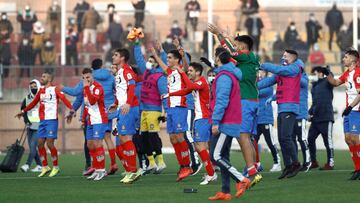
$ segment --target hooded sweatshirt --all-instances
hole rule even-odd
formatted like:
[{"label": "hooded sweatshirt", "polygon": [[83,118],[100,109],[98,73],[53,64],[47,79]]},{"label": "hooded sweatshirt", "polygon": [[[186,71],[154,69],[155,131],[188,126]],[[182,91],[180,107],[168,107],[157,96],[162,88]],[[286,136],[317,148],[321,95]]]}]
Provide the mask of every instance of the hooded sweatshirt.
[{"label": "hooded sweatshirt", "polygon": [[[23,119],[24,117],[24,123],[30,126],[28,127],[32,130],[38,130],[40,120],[39,113],[39,105],[36,105],[34,108],[24,114]],[[41,85],[39,81],[35,79],[33,79],[29,84],[29,93],[24,99],[21,106],[21,110],[23,110],[26,106],[32,102],[35,96],[39,91]],[[37,90],[34,94],[31,90],[30,84],[32,83],[35,82],[37,86]]]},{"label": "hooded sweatshirt", "polygon": [[[223,123],[222,121],[231,99],[230,95],[232,90],[233,84],[233,80],[229,76],[224,74],[219,76],[216,80],[216,89],[212,89],[216,95],[215,105],[212,108],[212,113],[211,117],[212,125],[219,125],[219,131],[229,136],[235,137],[239,137],[240,133],[240,126],[241,122],[227,123]],[[240,69],[235,68],[234,64],[230,62],[219,67],[214,69],[214,73],[218,74],[222,71],[226,71],[234,76],[238,80],[242,80],[242,73]],[[242,104],[238,101],[240,106]],[[214,83],[213,86],[214,88]]]}]

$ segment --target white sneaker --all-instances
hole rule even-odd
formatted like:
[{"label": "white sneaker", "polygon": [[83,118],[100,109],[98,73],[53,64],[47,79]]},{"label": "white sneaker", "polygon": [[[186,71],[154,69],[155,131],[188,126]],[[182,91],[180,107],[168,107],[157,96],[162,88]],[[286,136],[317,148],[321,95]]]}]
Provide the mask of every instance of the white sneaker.
[{"label": "white sneaker", "polygon": [[151,171],[156,171],[157,167],[157,166],[155,163],[154,165],[150,165],[146,168],[146,172],[149,173],[153,172]]},{"label": "white sneaker", "polygon": [[31,168],[31,172],[41,172],[42,168],[42,166],[38,165],[32,169]]},{"label": "white sneaker", "polygon": [[103,179],[107,174],[105,170],[106,169],[101,169],[103,170],[98,170],[97,173],[97,175],[94,179],[94,181],[98,181]]},{"label": "white sneaker", "polygon": [[98,176],[98,172],[96,169],[95,173],[94,171],[91,176],[87,177],[87,180],[92,180]]},{"label": "white sneaker", "polygon": [[166,168],[167,167],[166,164],[160,164],[160,166],[159,164],[154,172],[154,174],[161,174]]},{"label": "white sneaker", "polygon": [[201,181],[200,185],[206,185],[210,183],[211,182],[216,181],[218,176],[217,175],[215,172],[213,176],[205,175],[202,182]]},{"label": "white sneaker", "polygon": [[282,170],[281,168],[281,164],[279,163],[275,164],[273,164],[272,169],[271,167],[270,172],[278,172]]},{"label": "white sneaker", "polygon": [[[29,165],[27,164],[23,164],[25,165],[22,165],[20,169],[21,169],[22,172],[28,172],[29,168]],[[41,169],[40,168],[40,170],[41,170]]]}]

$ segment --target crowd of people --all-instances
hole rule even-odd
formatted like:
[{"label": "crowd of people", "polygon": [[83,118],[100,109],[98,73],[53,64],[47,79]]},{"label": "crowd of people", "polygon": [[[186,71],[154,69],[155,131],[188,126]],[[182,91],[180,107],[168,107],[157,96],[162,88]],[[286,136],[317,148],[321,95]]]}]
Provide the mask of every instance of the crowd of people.
[{"label": "crowd of people", "polygon": [[[120,160],[125,171],[120,182],[127,184],[133,183],[142,176],[153,173],[159,174],[167,168],[162,152],[162,142],[159,136],[160,122],[166,122],[166,126],[179,168],[176,181],[181,181],[191,175],[196,175],[204,165],[206,173],[199,184],[206,185],[218,179],[217,173],[221,174],[222,189],[208,200],[231,200],[230,178],[236,182],[235,195],[238,199],[250,188],[261,182],[263,169],[258,144],[259,138],[263,135],[270,150],[274,163],[269,172],[282,172],[277,179],[293,178],[301,171],[307,172],[312,169],[333,170],[335,165],[332,139],[333,111],[333,87],[347,83],[346,109],[343,111],[345,140],[349,147],[354,165],[354,171],[350,179],[355,180],[360,179],[359,103],[360,80],[359,53],[351,48],[345,52],[343,62],[347,70],[336,80],[329,68],[320,66],[313,67],[311,78],[306,74],[302,57],[295,49],[283,49],[283,54],[279,56],[280,64],[266,62],[262,63],[255,52],[256,42],[250,35],[238,35],[234,37],[227,32],[210,23],[207,30],[216,36],[220,44],[215,50],[215,56],[212,60],[202,57],[198,60],[194,59],[183,47],[176,36],[171,42],[174,48],[165,50],[160,42],[155,42],[146,58],[141,49],[142,40],[144,36],[141,29],[133,28],[127,39],[132,44],[131,48],[118,48],[113,50],[111,70],[104,68],[102,59],[94,59],[90,67],[82,70],[82,78],[75,87],[56,86],[51,83],[55,75],[49,70],[43,73],[40,80],[31,80],[29,84],[29,93],[23,101],[20,112],[15,115],[19,118],[23,117],[28,127],[30,152],[28,160],[21,168],[24,172],[29,171],[33,158],[38,166],[30,170],[41,173],[37,177],[56,176],[59,172],[58,154],[55,144],[58,128],[58,103],[61,99],[70,110],[65,119],[70,123],[74,117],[77,110],[81,109],[80,121],[84,130],[85,169],[83,173],[90,180],[99,181],[119,170],[116,160],[116,155]],[[230,162],[230,151],[233,138],[240,145],[245,164],[243,171]],[[316,148],[315,141],[321,133],[327,152],[327,161],[320,169],[316,157]],[[276,101],[278,105],[277,117],[278,141],[281,146],[275,146],[273,131],[274,119],[272,101]],[[105,171],[105,155],[104,140],[111,160],[109,171]],[[48,164],[45,143],[51,153],[52,169]],[[308,108],[308,97],[309,83],[311,83],[312,105]],[[133,68],[129,63],[131,51],[138,69]],[[298,160],[298,141],[302,152],[303,161]],[[72,105],[64,94],[76,97]],[[312,122],[308,133],[306,129],[307,120]],[[281,151],[283,166],[280,159],[279,147]],[[114,144],[112,136],[117,140]]]}]

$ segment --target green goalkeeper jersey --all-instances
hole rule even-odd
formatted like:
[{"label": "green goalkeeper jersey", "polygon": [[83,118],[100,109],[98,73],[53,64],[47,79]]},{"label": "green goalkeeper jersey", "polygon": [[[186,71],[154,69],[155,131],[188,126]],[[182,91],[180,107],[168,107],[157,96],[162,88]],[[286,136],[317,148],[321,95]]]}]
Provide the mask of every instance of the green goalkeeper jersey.
[{"label": "green goalkeeper jersey", "polygon": [[231,54],[233,59],[236,60],[237,65],[235,66],[238,67],[242,72],[242,79],[239,83],[241,92],[241,98],[243,99],[254,100],[258,100],[257,74],[259,69],[260,64],[259,61],[259,57],[252,52],[244,53],[243,53],[236,51],[229,41],[226,39],[221,41],[222,46],[230,51]]}]

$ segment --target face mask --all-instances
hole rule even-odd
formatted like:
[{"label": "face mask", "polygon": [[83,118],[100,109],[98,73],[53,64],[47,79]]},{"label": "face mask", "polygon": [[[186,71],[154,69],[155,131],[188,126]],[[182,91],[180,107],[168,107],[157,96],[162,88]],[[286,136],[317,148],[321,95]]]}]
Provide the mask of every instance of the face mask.
[{"label": "face mask", "polygon": [[315,21],[315,17],[311,16],[313,17],[310,17],[310,19],[311,21]]},{"label": "face mask", "polygon": [[317,82],[319,79],[318,75],[309,75],[309,80],[312,82]]},{"label": "face mask", "polygon": [[208,82],[211,83],[212,83],[215,78],[214,76],[209,76],[208,78]]},{"label": "face mask", "polygon": [[166,41],[167,43],[171,43],[172,41],[172,39],[171,38],[167,38]]},{"label": "face mask", "polygon": [[151,70],[153,65],[151,62],[146,62],[146,68],[147,70]]},{"label": "face mask", "polygon": [[45,44],[46,47],[51,47],[52,45],[53,44],[49,41],[48,40]]},{"label": "face mask", "polygon": [[29,41],[27,40],[23,40],[23,45],[26,45],[24,46],[28,45]]},{"label": "face mask", "polygon": [[288,64],[288,60],[283,58],[280,60],[280,64],[284,65],[282,66],[287,66]]},{"label": "face mask", "polygon": [[178,24],[173,24],[173,28],[178,28]]},{"label": "face mask", "polygon": [[32,94],[35,95],[37,93],[38,89],[36,88],[32,88],[30,89]]},{"label": "face mask", "polygon": [[6,14],[5,16],[4,14],[2,17],[3,20],[6,20],[7,18]]},{"label": "face mask", "polygon": [[26,5],[28,6],[25,6],[25,10],[28,11],[30,11],[30,6]]},{"label": "face mask", "polygon": [[290,26],[290,30],[294,31],[296,28],[295,26]]}]

